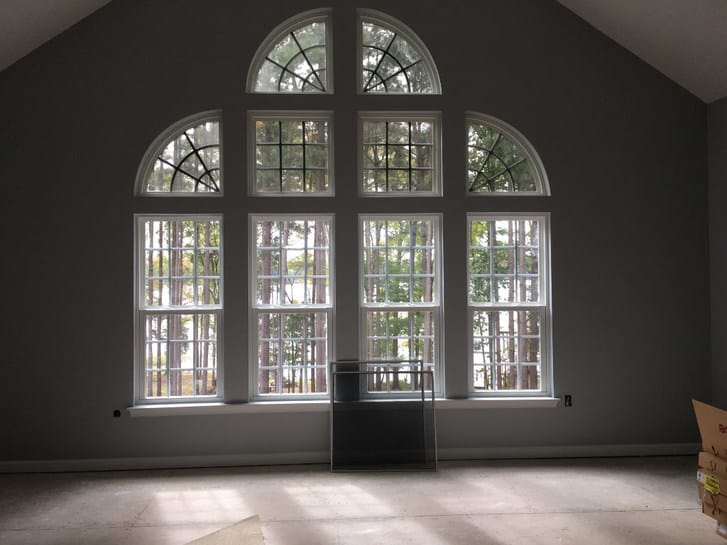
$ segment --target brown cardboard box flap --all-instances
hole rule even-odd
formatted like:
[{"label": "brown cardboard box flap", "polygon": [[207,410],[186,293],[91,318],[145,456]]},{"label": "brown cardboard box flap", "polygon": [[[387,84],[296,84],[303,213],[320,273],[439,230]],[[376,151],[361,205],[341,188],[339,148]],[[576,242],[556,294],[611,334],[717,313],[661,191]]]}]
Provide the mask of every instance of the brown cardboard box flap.
[{"label": "brown cardboard box flap", "polygon": [[727,459],[727,411],[722,410],[696,400],[692,400],[699,429],[702,441],[702,447],[704,451],[711,453],[718,457]]}]

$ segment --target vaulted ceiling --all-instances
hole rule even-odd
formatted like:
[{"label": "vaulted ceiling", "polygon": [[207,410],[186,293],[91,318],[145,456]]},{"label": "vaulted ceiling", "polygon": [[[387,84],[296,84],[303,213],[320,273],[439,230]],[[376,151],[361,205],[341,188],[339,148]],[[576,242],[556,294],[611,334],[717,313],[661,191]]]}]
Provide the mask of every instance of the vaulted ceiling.
[{"label": "vaulted ceiling", "polygon": [[[707,103],[727,96],[727,0],[557,0],[564,6]],[[0,0],[0,72],[36,48],[106,4],[111,0]]]}]

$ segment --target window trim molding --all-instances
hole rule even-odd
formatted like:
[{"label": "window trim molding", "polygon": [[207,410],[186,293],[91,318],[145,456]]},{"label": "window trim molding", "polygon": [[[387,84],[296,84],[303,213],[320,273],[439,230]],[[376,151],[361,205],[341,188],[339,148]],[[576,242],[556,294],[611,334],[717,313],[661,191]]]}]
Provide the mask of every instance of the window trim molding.
[{"label": "window trim molding", "polygon": [[[388,110],[367,110],[357,112],[357,195],[361,198],[435,198],[443,196],[443,178],[442,111]],[[380,121],[389,122],[402,121],[406,122],[427,121],[431,122],[433,126],[432,157],[432,191],[389,192],[368,192],[364,190],[363,178],[364,164],[364,148],[363,127],[365,121]]]},{"label": "window trim molding", "polygon": [[[257,264],[256,249],[257,251],[255,224],[259,221],[283,221],[314,220],[319,217],[329,220],[329,291],[330,303],[326,305],[291,305],[289,311],[301,312],[305,310],[327,312],[329,318],[326,347],[328,355],[326,365],[331,361],[335,361],[335,322],[336,318],[335,289],[335,216],[333,212],[308,214],[300,212],[267,213],[248,213],[248,298],[249,302],[247,311],[248,321],[248,398],[251,403],[274,403],[320,401],[329,399],[330,388],[327,382],[327,391],[323,393],[293,394],[261,394],[258,390],[258,353],[256,316],[259,311],[286,312],[285,307],[277,306],[261,307],[256,304],[256,284],[257,276],[252,268]],[[327,368],[326,373],[328,382],[330,373]]]},{"label": "window trim molding", "polygon": [[[334,145],[334,112],[330,110],[250,110],[247,115],[248,143],[248,170],[247,174],[248,178],[247,188],[248,196],[255,197],[269,198],[292,197],[296,198],[325,197],[335,197],[335,169],[334,158],[335,154]],[[328,190],[324,192],[283,192],[275,193],[257,192],[256,187],[256,175],[257,171],[256,158],[256,150],[257,146],[255,124],[256,120],[269,120],[269,119],[285,121],[326,121],[328,125]]]},{"label": "window trim molding", "polygon": [[475,192],[468,191],[466,179],[464,185],[464,193],[470,198],[513,196],[521,197],[544,196],[551,196],[550,186],[545,168],[541,159],[535,148],[525,136],[513,126],[502,120],[489,114],[473,111],[465,111],[465,127],[464,140],[465,162],[465,173],[469,172],[469,152],[468,127],[471,122],[483,124],[493,127],[506,136],[519,146],[532,166],[537,190],[533,191],[519,191],[497,192],[493,191]]},{"label": "window trim molding", "polygon": [[[152,142],[147,148],[138,167],[134,187],[134,196],[139,197],[170,198],[168,197],[218,198],[224,196],[223,147],[223,129],[222,110],[209,110],[190,115],[178,120],[170,125],[156,136]],[[163,149],[175,138],[188,129],[206,122],[218,122],[219,130],[220,180],[220,192],[145,192],[145,183]]]},{"label": "window trim molding", "polygon": [[[446,390],[445,386],[444,357],[446,353],[444,347],[445,339],[443,331],[445,309],[444,304],[444,263],[443,232],[444,214],[440,212],[421,212],[393,213],[361,213],[357,214],[358,272],[358,307],[359,327],[358,331],[359,347],[358,353],[361,360],[365,361],[372,360],[367,354],[366,313],[370,311],[429,311],[433,313],[437,328],[434,337],[435,344],[434,351],[435,363],[433,375],[435,387],[434,394],[437,399],[445,395]],[[423,303],[380,303],[366,304],[364,294],[364,272],[362,254],[364,246],[363,233],[363,221],[375,219],[391,220],[401,219],[414,220],[424,218],[436,219],[436,226],[435,266],[438,273],[434,277],[435,282],[433,290],[434,300],[431,304]],[[366,392],[362,383],[361,395],[372,398],[410,398],[417,393]]]},{"label": "window trim molding", "polygon": [[[279,95],[304,95],[311,94],[330,95],[334,94],[333,47],[332,8],[318,8],[299,13],[285,20],[270,31],[259,45],[249,65],[246,81],[245,89],[247,93],[256,94]],[[287,35],[305,25],[323,20],[326,25],[326,91],[319,93],[307,93],[272,91],[259,91],[255,90],[257,75],[271,49]]]},{"label": "window trim molding", "polygon": [[[215,403],[223,403],[225,376],[224,367],[224,306],[224,214],[211,214],[195,213],[189,214],[167,213],[133,213],[134,231],[134,256],[133,260],[134,274],[134,316],[133,321],[134,363],[133,367],[134,371],[133,390],[134,407],[153,407],[159,405],[169,405],[186,404],[191,405]],[[142,317],[147,310],[143,307],[142,296],[144,285],[144,273],[140,265],[143,260],[144,246],[143,242],[144,234],[143,224],[151,220],[171,221],[175,220],[188,221],[202,221],[209,220],[220,221],[220,305],[207,309],[218,315],[217,332],[217,363],[216,367],[217,379],[217,393],[213,396],[188,396],[156,398],[145,398],[144,360],[143,345],[145,337]],[[173,307],[172,312],[202,313],[207,308]],[[164,307],[160,311],[167,311],[171,309]]]},{"label": "window trim molding", "polygon": [[[466,264],[467,279],[466,283],[467,297],[467,358],[468,398],[473,400],[486,399],[505,399],[554,398],[552,330],[552,299],[550,247],[550,212],[468,212],[466,216],[466,235],[467,239]],[[508,306],[495,303],[473,303],[469,297],[470,275],[469,255],[470,243],[470,230],[472,221],[510,220],[522,220],[525,219],[537,219],[541,224],[540,256],[539,263],[544,272],[540,279],[540,289],[544,300],[540,303],[515,303]],[[524,310],[541,309],[543,320],[541,327],[541,353],[540,372],[541,390],[523,390],[476,391],[474,387],[474,377],[472,317],[474,311],[495,311],[504,309]]]},{"label": "window trim molding", "polygon": [[[357,10],[356,39],[356,91],[358,95],[383,95],[406,96],[421,96],[442,95],[442,87],[438,69],[432,55],[422,39],[408,26],[396,18],[378,10],[363,8]],[[397,34],[416,47],[422,58],[422,62],[426,65],[428,71],[431,76],[432,93],[408,93],[402,92],[368,93],[363,91],[363,78],[362,74],[363,58],[363,47],[362,26],[365,21],[371,22]]]}]

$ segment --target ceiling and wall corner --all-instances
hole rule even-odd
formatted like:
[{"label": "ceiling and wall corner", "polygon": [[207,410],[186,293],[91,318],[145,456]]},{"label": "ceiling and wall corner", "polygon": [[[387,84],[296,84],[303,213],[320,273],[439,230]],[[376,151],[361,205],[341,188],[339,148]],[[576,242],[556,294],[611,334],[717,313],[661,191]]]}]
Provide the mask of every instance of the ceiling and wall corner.
[{"label": "ceiling and wall corner", "polygon": [[1,0],[0,5],[0,71],[4,70],[46,42],[110,2],[110,0]]},{"label": "ceiling and wall corner", "polygon": [[563,5],[622,46],[707,103],[711,103],[727,95],[727,2],[722,0],[630,0],[557,0]]}]

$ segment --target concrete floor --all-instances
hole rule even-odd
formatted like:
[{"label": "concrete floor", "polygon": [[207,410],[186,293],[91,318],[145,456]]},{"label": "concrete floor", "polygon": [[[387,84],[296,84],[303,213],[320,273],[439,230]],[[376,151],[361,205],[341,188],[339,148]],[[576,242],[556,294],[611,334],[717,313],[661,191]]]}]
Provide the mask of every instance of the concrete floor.
[{"label": "concrete floor", "polygon": [[253,514],[259,514],[266,545],[331,544],[361,545],[392,544],[540,545],[553,544],[724,545],[727,541],[715,534],[716,522],[701,514],[696,497],[696,456],[596,459],[458,462],[442,462],[437,473],[330,473],[325,465],[302,466],[48,474],[0,474],[0,543],[4,545],[78,545],[101,544],[130,545],[181,545]]}]

